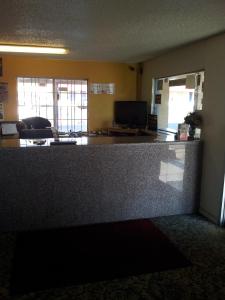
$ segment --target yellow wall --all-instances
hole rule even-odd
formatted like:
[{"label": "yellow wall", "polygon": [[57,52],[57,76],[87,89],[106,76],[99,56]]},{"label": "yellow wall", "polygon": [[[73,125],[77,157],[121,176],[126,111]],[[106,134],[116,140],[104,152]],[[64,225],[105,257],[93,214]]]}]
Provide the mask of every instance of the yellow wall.
[{"label": "yellow wall", "polygon": [[113,104],[115,100],[136,100],[136,66],[132,65],[135,69],[135,70],[131,70],[127,64],[117,63],[89,62],[83,62],[59,60],[53,60],[45,58],[37,58],[35,57],[7,55],[8,56],[2,56],[3,60],[3,75],[0,79],[1,82],[8,82],[9,86],[9,99],[4,104],[5,116],[5,120],[14,120],[18,119],[17,112],[17,77],[46,77],[55,78],[78,79],[88,79],[88,83],[115,83],[115,95],[89,95],[88,100],[89,100],[88,107],[89,130],[94,130],[107,127],[112,125],[113,117]]}]

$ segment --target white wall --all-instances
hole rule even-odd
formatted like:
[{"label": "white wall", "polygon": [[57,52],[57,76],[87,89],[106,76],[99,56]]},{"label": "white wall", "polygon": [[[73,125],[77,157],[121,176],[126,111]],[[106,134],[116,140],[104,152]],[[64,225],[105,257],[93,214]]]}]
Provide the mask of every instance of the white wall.
[{"label": "white wall", "polygon": [[200,212],[208,217],[215,222],[219,222],[222,200],[223,184],[225,168],[225,34],[224,34],[187,46],[177,49],[159,57],[143,63],[142,96],[143,100],[151,101],[152,82],[152,78],[159,77],[163,77],[197,71],[205,69],[205,80],[203,106],[203,122],[202,139],[204,143],[203,160],[203,170],[201,188],[201,195]]}]

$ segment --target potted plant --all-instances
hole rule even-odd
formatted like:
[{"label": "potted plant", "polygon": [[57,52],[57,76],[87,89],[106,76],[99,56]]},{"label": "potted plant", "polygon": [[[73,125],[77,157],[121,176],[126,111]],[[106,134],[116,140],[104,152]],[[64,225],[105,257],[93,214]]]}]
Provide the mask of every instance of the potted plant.
[{"label": "potted plant", "polygon": [[189,135],[190,139],[194,139],[195,132],[196,128],[200,128],[202,123],[202,119],[201,115],[199,111],[193,111],[195,112],[191,112],[184,118],[184,122],[189,125]]}]

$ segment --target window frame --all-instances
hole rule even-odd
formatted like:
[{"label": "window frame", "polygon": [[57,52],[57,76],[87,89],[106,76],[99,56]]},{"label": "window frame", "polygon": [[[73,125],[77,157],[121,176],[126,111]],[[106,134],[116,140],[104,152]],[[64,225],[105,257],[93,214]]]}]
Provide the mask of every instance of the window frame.
[{"label": "window frame", "polygon": [[[74,123],[73,127],[75,127],[75,121],[79,121],[81,122],[81,128],[82,130],[82,121],[86,121],[86,125],[87,131],[81,130],[82,134],[83,133],[88,132],[89,128],[89,92],[88,94],[89,83],[88,79],[67,78],[51,77],[46,76],[44,77],[39,77],[31,76],[33,77],[25,76],[17,76],[17,115],[19,120],[21,119],[19,113],[19,108],[23,105],[20,105],[19,96],[19,92],[18,88],[19,80],[26,80],[26,79],[31,81],[34,80],[35,84],[40,83],[41,80],[51,80],[52,82],[52,101],[53,105],[49,105],[49,107],[52,107],[53,113],[53,124],[56,129],[58,129],[58,125],[60,120],[65,120],[63,119],[59,119],[58,116],[58,110],[59,108],[57,104],[58,93],[57,90],[57,82],[64,81],[68,83],[66,84],[70,84],[67,82],[73,82],[74,80],[74,84],[78,81],[82,82],[86,82],[86,94],[87,107],[86,105],[87,114],[85,119],[82,118],[82,111],[81,114],[81,119],[73,118],[75,119],[67,119],[71,121],[71,122],[74,121]],[[42,116],[39,111],[37,115],[38,116]],[[82,100],[82,93],[80,93],[81,97]],[[38,107],[42,107],[40,106],[36,105]],[[75,92],[74,95],[76,94]]]},{"label": "window frame", "polygon": [[[157,92],[159,91],[157,88],[157,81],[166,79],[169,81],[180,81],[179,77],[191,75],[195,75],[194,74],[198,75],[202,73],[203,73],[203,84],[204,86],[205,76],[205,69],[201,69],[196,71],[185,73],[180,73],[178,74],[165,76],[152,78],[152,89],[151,93],[152,95],[152,99],[150,108],[151,114],[156,115],[158,116],[158,112],[157,105],[155,102],[155,96],[160,93]],[[170,129],[168,128],[158,128],[161,130],[170,132]],[[195,101],[193,111],[199,110],[195,107],[197,107],[197,103]],[[171,129],[172,132],[176,132],[175,130]],[[202,110],[203,108],[199,109]],[[189,113],[188,111],[187,114]],[[182,79],[181,80],[182,82]],[[204,94],[204,91],[203,92]],[[203,98],[202,99],[203,101]],[[203,107],[203,104],[202,105]]]}]

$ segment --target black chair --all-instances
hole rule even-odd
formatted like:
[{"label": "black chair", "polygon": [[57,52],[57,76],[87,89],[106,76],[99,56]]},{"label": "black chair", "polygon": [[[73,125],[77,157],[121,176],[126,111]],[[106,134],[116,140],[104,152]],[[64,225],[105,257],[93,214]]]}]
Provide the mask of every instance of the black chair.
[{"label": "black chair", "polygon": [[40,117],[32,117],[24,119],[21,121],[25,124],[26,128],[19,131],[19,135],[21,139],[30,139],[49,138],[53,138],[53,133],[51,127],[51,122],[47,119]]},{"label": "black chair", "polygon": [[53,138],[53,133],[51,129],[52,128],[45,128],[43,129],[24,129],[19,132],[19,137],[22,139],[34,139],[49,138]]},{"label": "black chair", "polygon": [[23,119],[22,122],[26,124],[27,129],[45,129],[47,127],[51,127],[51,123],[48,119],[40,117],[31,117],[29,118]]}]

